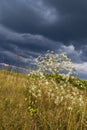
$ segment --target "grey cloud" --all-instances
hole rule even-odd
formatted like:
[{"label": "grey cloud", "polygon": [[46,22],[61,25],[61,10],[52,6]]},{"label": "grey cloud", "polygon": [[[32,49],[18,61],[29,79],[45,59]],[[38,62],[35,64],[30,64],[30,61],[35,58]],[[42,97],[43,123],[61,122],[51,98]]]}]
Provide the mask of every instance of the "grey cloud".
[{"label": "grey cloud", "polygon": [[[49,48],[49,50],[54,50],[62,45],[61,44],[59,41],[59,43],[51,40],[43,36],[39,35],[28,34],[18,33],[11,30],[7,28],[2,26],[1,24],[0,27],[0,44],[1,42],[0,49],[0,56],[2,57],[3,54],[4,58],[4,59],[8,60],[6,59],[13,60],[15,63],[17,59],[18,54],[20,56],[22,64],[23,62],[24,64],[26,60],[26,62],[27,64],[31,56],[35,57],[41,54],[42,53],[46,52]],[[23,61],[24,58],[24,62]]]},{"label": "grey cloud", "polygon": [[35,35],[29,33],[25,34],[27,33],[18,33],[8,29],[9,28],[6,28],[2,26],[0,26],[0,34],[1,36],[0,41],[2,41],[2,43],[5,43],[1,45],[3,46],[4,44],[8,46],[8,44],[9,44],[11,48],[12,44],[11,46],[10,43],[14,44],[21,47],[28,49],[31,48],[33,50],[41,51],[42,49],[43,51],[46,50],[51,49],[56,50],[54,49],[58,47],[62,44],[60,42],[56,42],[45,37],[37,34],[33,34]]},{"label": "grey cloud", "polygon": [[[87,16],[86,18],[87,10],[87,2],[84,0],[65,0],[37,0],[37,2],[34,0],[22,0],[16,1],[10,0],[7,2],[6,0],[2,0],[5,2],[0,1],[2,7],[1,10],[2,13],[0,22],[4,25],[18,32],[25,33],[30,33],[42,35],[51,39],[62,41],[76,40],[83,39],[87,37]],[[53,21],[50,25],[50,23],[53,19]]]},{"label": "grey cloud", "polygon": [[82,63],[82,56],[83,54],[82,49],[76,50],[75,46],[71,44],[72,45],[65,46],[67,45],[61,45],[60,49],[59,50],[60,54],[61,52],[65,52],[70,59],[72,59],[72,62],[77,63]]},{"label": "grey cloud", "polygon": [[[47,6],[51,6],[55,8],[56,8],[57,12],[60,14],[59,21],[58,25],[56,25],[57,29],[58,29],[60,30],[59,32],[63,35],[65,35],[60,38],[62,39],[71,40],[80,39],[86,37],[87,37],[87,16],[86,18],[87,12],[87,1],[83,0],[65,0],[67,1],[63,0],[45,0],[45,3],[49,5]],[[57,30],[56,34],[59,31]]]},{"label": "grey cloud", "polygon": [[[53,50],[58,52],[65,51],[70,58],[71,58],[74,63],[78,63],[87,62],[87,10],[87,1],[85,0],[14,0],[0,0],[0,54],[1,58],[3,55],[8,58],[7,59],[6,61],[10,62],[15,63],[16,59],[11,57],[9,54],[20,54],[21,59],[21,63],[26,62],[28,62],[30,57],[31,56],[35,57],[42,53],[46,52],[49,48],[49,50]],[[10,52],[8,53],[5,52]]]},{"label": "grey cloud", "polygon": [[37,56],[42,53],[46,52],[48,50],[54,50],[55,52],[55,49],[58,53],[63,51],[67,53],[67,55],[71,58],[73,62],[78,62],[87,61],[86,54],[87,46],[85,45],[80,45],[78,49],[78,47],[79,43],[75,43],[77,44],[77,48],[73,42],[68,45],[66,45],[62,42],[56,42],[45,37],[41,35],[35,34],[37,35],[34,35],[29,33],[25,34],[27,33],[18,33],[11,30],[2,26],[0,26],[0,31],[1,39],[0,37],[1,47],[1,51],[2,49],[2,48],[13,52],[15,53],[23,56],[29,58],[29,56],[27,55],[33,56]]},{"label": "grey cloud", "polygon": [[82,62],[84,63],[78,63],[80,64],[75,63],[74,65],[77,70],[78,74],[79,77],[83,79],[87,80],[87,62]]},{"label": "grey cloud", "polygon": [[[7,1],[5,0],[0,2],[0,8],[1,6],[0,10],[2,15],[1,14],[1,18],[0,22],[4,25],[12,29],[20,32],[24,32],[33,31],[33,30],[34,29],[30,27],[32,26],[32,27],[36,28],[34,30],[37,29],[37,26],[36,27],[35,24],[36,22],[36,25],[38,25],[38,17],[40,16],[36,15],[35,11],[33,11],[33,10],[30,5],[31,4],[24,2],[24,0],[20,1],[20,0],[19,1],[15,0],[16,1],[12,0]],[[27,6],[28,4],[29,4],[29,6]]]}]

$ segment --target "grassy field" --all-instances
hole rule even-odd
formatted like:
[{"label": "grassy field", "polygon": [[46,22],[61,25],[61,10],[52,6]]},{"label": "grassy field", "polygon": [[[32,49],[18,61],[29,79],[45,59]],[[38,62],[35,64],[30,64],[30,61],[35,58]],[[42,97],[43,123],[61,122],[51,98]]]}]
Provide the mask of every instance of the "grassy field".
[{"label": "grassy field", "polygon": [[1,70],[0,73],[0,130],[87,130],[87,81],[83,81],[77,78],[69,78],[64,76],[58,75],[32,75],[34,74],[28,75],[20,74],[3,70]]}]

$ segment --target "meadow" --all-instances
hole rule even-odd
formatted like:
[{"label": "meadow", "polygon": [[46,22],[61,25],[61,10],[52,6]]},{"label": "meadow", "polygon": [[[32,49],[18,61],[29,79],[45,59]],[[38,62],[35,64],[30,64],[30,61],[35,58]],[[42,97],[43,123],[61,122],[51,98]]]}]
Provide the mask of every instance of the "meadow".
[{"label": "meadow", "polygon": [[34,74],[29,74],[29,75],[6,71],[7,70],[0,70],[0,130],[87,130],[87,81],[84,81],[79,79],[75,77],[68,77],[64,75],[52,74],[44,74],[40,73],[36,75]]}]

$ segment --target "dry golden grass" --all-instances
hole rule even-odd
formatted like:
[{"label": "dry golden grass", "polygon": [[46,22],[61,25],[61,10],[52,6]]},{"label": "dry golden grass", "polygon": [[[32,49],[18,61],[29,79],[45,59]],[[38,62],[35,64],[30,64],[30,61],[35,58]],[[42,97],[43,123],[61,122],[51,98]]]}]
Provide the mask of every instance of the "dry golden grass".
[{"label": "dry golden grass", "polygon": [[56,83],[52,78],[48,79],[46,79],[43,77],[31,75],[29,76],[6,71],[0,71],[0,130],[87,130],[87,93],[85,89],[81,90],[75,87],[67,81],[66,82],[61,80],[60,83]]}]

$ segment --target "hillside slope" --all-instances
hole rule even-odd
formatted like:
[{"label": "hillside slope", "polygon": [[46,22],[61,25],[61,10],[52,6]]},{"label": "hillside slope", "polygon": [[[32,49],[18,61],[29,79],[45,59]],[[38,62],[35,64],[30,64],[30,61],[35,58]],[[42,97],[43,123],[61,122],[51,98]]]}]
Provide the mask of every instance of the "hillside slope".
[{"label": "hillside slope", "polygon": [[45,75],[45,77],[40,75],[28,75],[1,70],[0,73],[0,130],[58,130],[56,129],[65,130],[86,130],[87,128],[87,82],[81,80],[77,78],[69,78],[67,81],[67,78],[59,75]]}]

